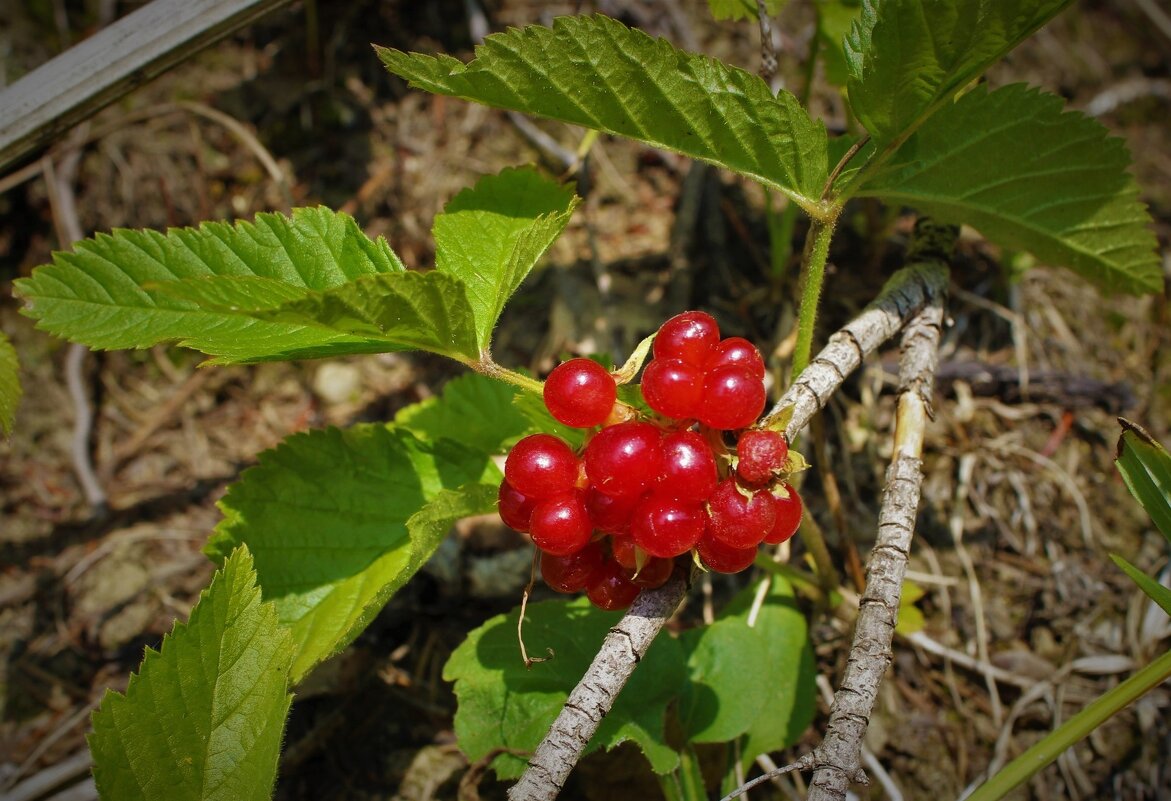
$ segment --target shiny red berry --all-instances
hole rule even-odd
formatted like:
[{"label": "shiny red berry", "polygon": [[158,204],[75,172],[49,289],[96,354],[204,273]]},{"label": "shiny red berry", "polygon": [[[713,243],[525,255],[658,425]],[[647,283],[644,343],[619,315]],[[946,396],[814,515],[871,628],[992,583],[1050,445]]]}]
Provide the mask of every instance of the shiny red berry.
[{"label": "shiny red berry", "polygon": [[776,499],[766,490],[755,491],[746,496],[737,486],[733,479],[727,479],[719,484],[708,503],[710,522],[709,530],[712,536],[728,546],[741,549],[755,547],[772,531],[777,516]]},{"label": "shiny red berry", "polygon": [[689,311],[677,315],[666,321],[660,328],[653,343],[652,350],[655,359],[679,359],[690,364],[701,367],[720,340],[719,328],[714,318],[705,312]]},{"label": "shiny red berry", "polygon": [[593,528],[586,509],[582,491],[570,491],[542,501],[534,508],[530,522],[529,533],[534,542],[543,552],[558,556],[565,556],[575,553],[583,548],[590,542]]},{"label": "shiny red berry", "polygon": [[510,485],[525,496],[541,499],[571,490],[575,487],[578,476],[578,460],[568,445],[556,436],[545,434],[534,434],[521,439],[510,451],[505,464],[505,475]]},{"label": "shiny red berry", "polygon": [[567,556],[555,556],[544,552],[541,557],[540,567],[543,579],[554,590],[564,593],[572,593],[581,591],[594,581],[605,561],[604,551],[598,543],[591,542],[580,550]]},{"label": "shiny red berry", "polygon": [[519,532],[528,532],[530,521],[537,500],[517,492],[505,478],[501,483],[498,495],[498,511],[504,523]]},{"label": "shiny red berry", "polygon": [[641,390],[647,405],[656,412],[673,419],[696,419],[703,395],[704,373],[701,368],[678,359],[654,359],[647,366],[642,376]]},{"label": "shiny red berry", "polygon": [[738,548],[730,546],[712,536],[709,531],[698,541],[696,549],[704,565],[714,572],[723,573],[738,573],[752,565],[757,555],[757,547]]},{"label": "shiny red berry", "polygon": [[763,381],[765,373],[765,366],[763,358],[758,349],[749,340],[739,337],[729,337],[719,341],[703,366],[706,371],[710,371],[720,367],[737,366],[747,369],[755,377]]},{"label": "shiny red berry", "polygon": [[737,445],[738,462],[737,473],[747,484],[758,485],[770,483],[774,478],[775,473],[784,469],[788,454],[788,444],[783,435],[775,431],[763,430],[748,430],[740,435]]},{"label": "shiny red berry", "polygon": [[545,405],[554,418],[567,426],[585,428],[601,425],[608,418],[616,399],[616,385],[612,376],[598,363],[586,358],[575,358],[558,365],[550,374],[544,384],[543,394]]},{"label": "shiny red berry", "polygon": [[694,502],[702,502],[708,499],[715,490],[718,479],[716,463],[711,448],[701,435],[693,431],[681,431],[666,435],[662,442],[663,459],[660,477],[655,489],[656,493]]},{"label": "shiny red berry", "polygon": [[587,488],[585,497],[586,507],[595,528],[612,535],[620,535],[627,532],[630,516],[640,496],[612,496],[599,491],[596,487],[591,486]]},{"label": "shiny red berry", "polygon": [[631,581],[642,589],[652,589],[662,586],[671,576],[675,563],[673,559],[668,559],[649,557],[644,564],[641,570],[631,577]]},{"label": "shiny red berry", "polygon": [[803,513],[803,503],[796,490],[787,483],[783,485],[788,494],[787,499],[775,495],[777,513],[775,523],[769,534],[764,538],[764,542],[771,544],[779,544],[786,541],[794,535],[799,528]]},{"label": "shiny red berry", "polygon": [[699,420],[706,426],[721,430],[732,430],[746,427],[755,422],[764,409],[766,398],[763,382],[751,374],[747,368],[736,366],[717,367],[706,374],[704,384],[704,396],[699,408]]},{"label": "shiny red berry", "polygon": [[630,531],[635,544],[650,555],[662,558],[671,558],[686,552],[693,548],[701,536],[707,524],[707,516],[699,503],[683,501],[658,494],[652,494],[643,498],[635,508],[631,518]]},{"label": "shiny red berry", "polygon": [[660,429],[648,423],[631,421],[604,428],[589,441],[584,454],[585,471],[591,485],[599,491],[609,495],[624,497],[639,495],[657,479],[661,468],[662,453]]},{"label": "shiny red berry", "polygon": [[591,584],[587,586],[587,596],[593,605],[603,610],[614,611],[628,608],[642,589],[630,580],[625,569],[613,560],[606,560]]}]

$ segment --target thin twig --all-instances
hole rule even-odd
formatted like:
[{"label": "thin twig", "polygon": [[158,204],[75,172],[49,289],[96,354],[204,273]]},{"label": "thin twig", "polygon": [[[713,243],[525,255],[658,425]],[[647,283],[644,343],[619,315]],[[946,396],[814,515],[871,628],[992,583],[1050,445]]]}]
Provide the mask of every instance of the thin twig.
[{"label": "thin twig", "polygon": [[757,8],[761,42],[761,65],[759,73],[763,80],[771,87],[777,72],[778,62],[773,42],[770,18],[764,0],[757,0]]},{"label": "thin twig", "polygon": [[[687,576],[678,571],[663,587],[641,593],[623,619],[610,632],[585,675],[573,691],[518,782],[508,792],[511,801],[548,801],[555,798],[606,714],[655,637],[683,600],[687,585]],[[900,271],[888,281],[879,297],[862,314],[835,335],[776,404],[769,416],[776,421],[788,414],[783,433],[792,441],[861,361],[900,329],[905,321],[929,303],[938,308],[947,285],[947,272],[937,264],[918,264]],[[813,765],[803,760],[793,771]]]},{"label": "thin twig", "polygon": [[[814,751],[815,768],[807,801],[843,801],[851,783],[867,780],[861,765],[861,746],[882,678],[892,659],[892,644],[905,572],[918,508],[922,478],[921,457],[927,421],[932,415],[931,399],[944,313],[942,295],[938,295],[909,322],[903,333],[900,366],[900,386],[894,436],[894,453],[888,470],[879,519],[877,540],[869,561],[866,589],[862,597],[851,650],[822,743]],[[919,260],[946,279],[945,259],[954,243],[956,231],[921,220],[916,229]]]}]

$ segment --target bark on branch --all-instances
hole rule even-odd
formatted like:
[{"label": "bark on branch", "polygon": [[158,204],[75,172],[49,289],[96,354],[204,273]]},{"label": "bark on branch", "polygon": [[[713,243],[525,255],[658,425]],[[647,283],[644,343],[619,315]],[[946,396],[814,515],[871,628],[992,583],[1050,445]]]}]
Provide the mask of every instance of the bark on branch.
[{"label": "bark on branch", "polygon": [[[680,569],[661,589],[642,592],[623,619],[612,629],[580,683],[575,687],[547,735],[535,751],[524,774],[508,792],[510,801],[550,801],[556,797],[615,699],[663,626],[674,613],[686,592],[688,578]],[[789,439],[794,439],[863,359],[896,333],[907,320],[926,306],[942,309],[942,297],[947,285],[947,272],[935,260],[907,267],[892,276],[876,300],[858,317],[830,338],[829,342],[780,399],[765,422],[793,409],[784,430]]]}]

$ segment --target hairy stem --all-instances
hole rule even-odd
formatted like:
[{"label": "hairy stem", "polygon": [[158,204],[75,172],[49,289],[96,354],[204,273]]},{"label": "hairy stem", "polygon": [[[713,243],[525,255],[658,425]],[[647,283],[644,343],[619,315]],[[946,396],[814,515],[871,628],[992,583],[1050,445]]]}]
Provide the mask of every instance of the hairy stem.
[{"label": "hairy stem", "polygon": [[824,280],[825,268],[837,217],[826,219],[812,218],[802,259],[801,278],[801,297],[798,315],[798,334],[794,353],[792,375],[795,380],[809,364],[818,307]]},{"label": "hairy stem", "polygon": [[466,364],[477,372],[513,385],[525,390],[539,395],[543,393],[543,382],[509,369],[495,362],[489,353],[485,350],[478,361],[470,361]]}]

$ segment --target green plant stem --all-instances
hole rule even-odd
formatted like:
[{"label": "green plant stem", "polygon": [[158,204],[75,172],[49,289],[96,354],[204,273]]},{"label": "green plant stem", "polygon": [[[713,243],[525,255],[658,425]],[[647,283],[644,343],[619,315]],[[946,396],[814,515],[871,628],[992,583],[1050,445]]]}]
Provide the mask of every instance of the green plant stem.
[{"label": "green plant stem", "polygon": [[658,776],[660,786],[666,799],[670,801],[705,801],[708,797],[700,768],[698,756],[691,745],[686,745],[679,751],[680,765],[676,770],[668,774]]},{"label": "green plant stem", "polygon": [[1159,684],[1171,677],[1171,650],[1116,687],[1098,698],[1069,720],[1015,759],[993,777],[968,796],[966,801],[993,801],[1001,798],[1046,766],[1111,716]]},{"label": "green plant stem", "polygon": [[508,383],[527,391],[543,395],[543,382],[504,367],[495,362],[489,353],[484,352],[478,361],[467,362],[468,366],[477,372]]},{"label": "green plant stem", "polygon": [[825,218],[812,218],[802,259],[801,278],[801,297],[798,315],[798,333],[794,354],[791,380],[796,380],[809,363],[816,320],[817,311],[824,280],[825,267],[833,234],[837,220],[837,208]]}]

